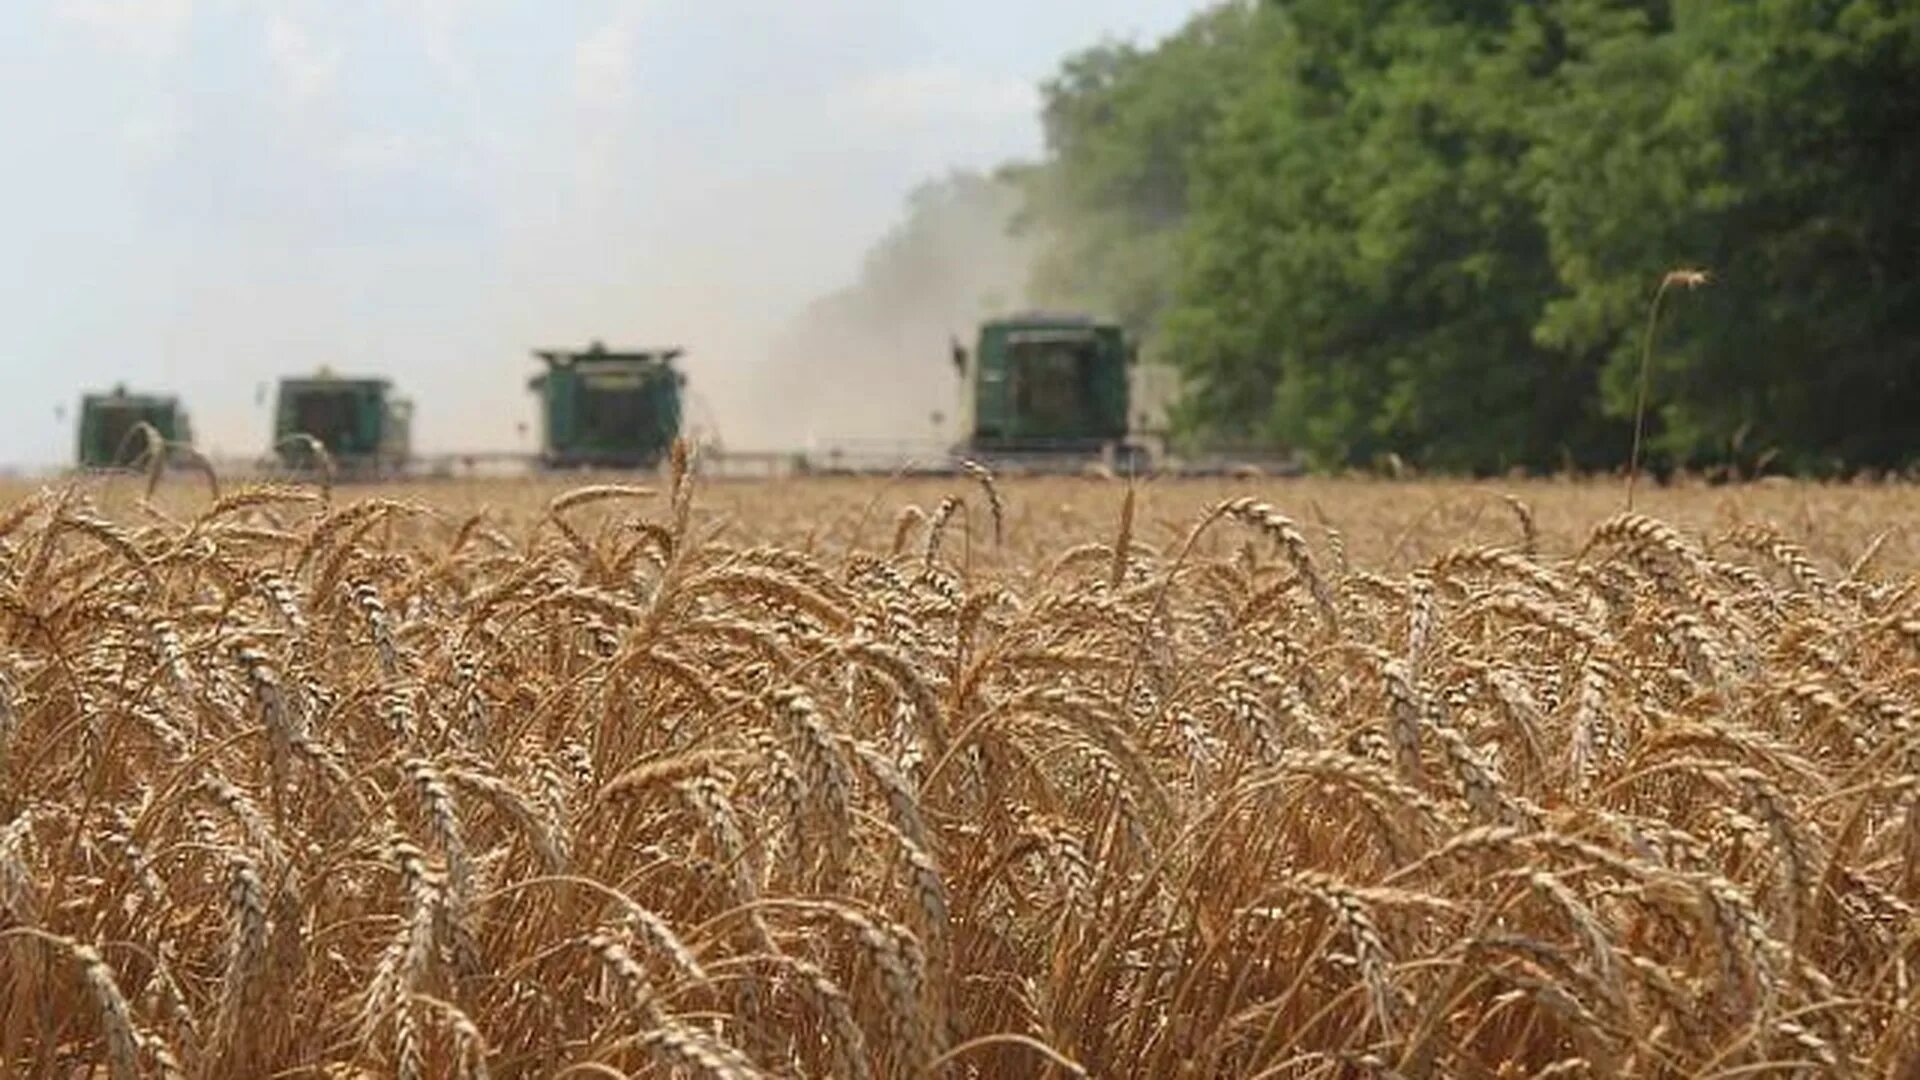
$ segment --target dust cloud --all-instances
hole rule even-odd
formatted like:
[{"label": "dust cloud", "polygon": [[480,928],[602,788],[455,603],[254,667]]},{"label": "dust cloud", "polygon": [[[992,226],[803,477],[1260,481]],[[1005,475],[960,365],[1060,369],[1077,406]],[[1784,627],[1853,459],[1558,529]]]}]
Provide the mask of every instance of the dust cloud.
[{"label": "dust cloud", "polygon": [[908,198],[903,218],[868,251],[856,280],[813,301],[775,331],[761,362],[750,371],[747,392],[729,395],[737,403],[723,436],[731,447],[819,450],[850,444],[943,444],[956,439],[960,386],[950,358],[950,337],[969,343],[980,319],[1025,306],[1036,242],[1013,229],[1022,201],[1017,189],[1005,180],[972,172],[957,172],[919,188]]}]

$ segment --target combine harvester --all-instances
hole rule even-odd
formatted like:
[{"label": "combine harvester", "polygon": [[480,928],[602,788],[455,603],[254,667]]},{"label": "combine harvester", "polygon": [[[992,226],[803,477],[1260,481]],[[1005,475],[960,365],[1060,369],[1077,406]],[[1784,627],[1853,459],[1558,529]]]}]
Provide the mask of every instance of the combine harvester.
[{"label": "combine harvester", "polygon": [[961,415],[964,439],[954,452],[1000,471],[1037,472],[1078,472],[1096,464],[1110,470],[1137,472],[1148,465],[1148,451],[1129,437],[1130,370],[1137,362],[1137,351],[1117,324],[1098,322],[1086,316],[1035,313],[988,321],[981,326],[972,352],[955,342],[952,352],[954,365],[963,382]]},{"label": "combine harvester", "polygon": [[[972,461],[1004,474],[1217,475],[1242,472],[1283,473],[1298,471],[1293,460],[1268,454],[1176,458],[1165,454],[1135,408],[1138,351],[1119,325],[1078,314],[1026,313],[982,322],[971,349],[954,340],[951,356],[960,385],[960,435],[952,444],[844,444],[798,452],[729,452],[715,444],[700,449],[703,472],[716,476],[956,474]],[[583,350],[534,350],[545,369],[527,383],[539,403],[540,449],[416,455],[411,446],[412,402],[398,396],[386,377],[344,377],[323,368],[315,375],[280,379],[273,405],[271,460],[257,463],[262,471],[324,472],[332,480],[371,480],[472,475],[488,464],[516,473],[564,470],[651,470],[658,467],[682,432],[686,378],[673,364],[685,351],[678,347],[612,351],[596,340]],[[189,441],[185,415],[174,398],[126,394],[86,396],[79,435],[82,465],[127,465],[141,459],[153,437],[137,435],[144,423],[169,447]]]},{"label": "combine harvester", "polygon": [[279,381],[273,411],[273,451],[282,467],[302,473],[324,468],[343,479],[369,479],[403,475],[411,464],[411,402],[396,396],[388,379],[376,377],[341,377],[324,368],[313,376],[284,378]]},{"label": "combine harvester", "polygon": [[[596,340],[583,351],[537,350],[533,353],[547,368],[528,382],[528,388],[537,396],[541,423],[541,449],[533,464],[544,470],[592,469],[649,470],[658,467],[683,429],[686,377],[672,363],[686,352],[679,347],[613,352]],[[787,453],[727,452],[714,445],[700,449],[702,468],[708,475],[773,477],[800,471],[799,456]]]},{"label": "combine harvester", "polygon": [[273,461],[262,468],[309,472],[329,466],[336,479],[348,480],[447,478],[503,469],[510,474],[563,470],[649,470],[658,466],[681,431],[684,377],[672,364],[685,351],[677,347],[615,352],[596,341],[582,351],[544,349],[533,352],[546,368],[527,383],[537,400],[541,434],[538,452],[505,449],[418,454],[411,446],[412,403],[395,395],[390,380],[374,377],[346,378],[324,370],[315,376],[281,379],[274,406]]},{"label": "combine harvester", "polygon": [[802,454],[802,468],[815,473],[867,474],[880,472],[946,475],[958,472],[969,459],[1006,474],[1111,474],[1224,475],[1237,472],[1288,473],[1299,471],[1293,458],[1263,453],[1172,458],[1134,417],[1138,349],[1119,325],[1080,314],[1032,312],[988,320],[979,326],[972,349],[954,340],[951,359],[960,381],[960,438],[952,446],[915,448],[897,444],[839,445]]},{"label": "combine harvester", "polygon": [[610,352],[597,340],[584,351],[536,350],[534,354],[547,368],[527,385],[539,397],[542,447],[537,462],[546,469],[602,468],[611,469],[651,469],[663,460],[681,429],[684,377],[671,363],[685,351],[679,347],[627,352]]},{"label": "combine harvester", "polygon": [[[78,423],[77,465],[84,469],[131,468],[145,464],[157,448],[148,444],[155,435],[163,444],[184,447],[193,442],[188,415],[175,396],[128,392],[123,384],[106,393],[83,394]],[[142,426],[151,430],[151,436],[142,432]]]}]

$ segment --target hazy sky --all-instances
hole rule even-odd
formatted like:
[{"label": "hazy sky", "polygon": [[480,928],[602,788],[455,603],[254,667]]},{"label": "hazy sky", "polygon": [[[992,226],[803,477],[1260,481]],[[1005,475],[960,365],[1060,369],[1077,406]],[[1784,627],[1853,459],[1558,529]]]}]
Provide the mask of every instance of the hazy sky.
[{"label": "hazy sky", "polygon": [[1176,27],[1201,0],[578,0],[5,0],[0,3],[0,215],[0,464],[60,462],[72,455],[71,417],[81,390],[123,382],[182,393],[204,444],[223,454],[263,450],[269,419],[256,394],[276,376],[316,368],[389,373],[417,403],[416,442],[427,449],[520,447],[532,348],[585,342],[686,344],[702,411],[738,446],[755,442],[738,388],[774,325],[811,297],[845,282],[915,182],[955,166],[984,166],[1038,150],[1035,85],[1065,53],[1108,36],[1149,40]]}]

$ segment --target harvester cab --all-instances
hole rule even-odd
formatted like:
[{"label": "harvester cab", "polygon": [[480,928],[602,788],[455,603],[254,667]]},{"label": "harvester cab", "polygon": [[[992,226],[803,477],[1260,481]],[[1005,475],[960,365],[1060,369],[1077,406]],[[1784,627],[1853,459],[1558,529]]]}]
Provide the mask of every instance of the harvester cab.
[{"label": "harvester cab", "polygon": [[395,396],[388,379],[340,377],[324,369],[314,376],[283,378],[278,384],[274,412],[274,449],[283,465],[297,470],[319,467],[312,441],[321,443],[337,468],[349,474],[382,474],[403,471],[411,456],[412,402]]},{"label": "harvester cab", "polygon": [[85,468],[127,467],[138,463],[150,449],[137,429],[145,423],[166,443],[191,444],[192,438],[188,416],[174,396],[131,393],[123,386],[116,386],[110,393],[83,394],[78,427],[77,462]]},{"label": "harvester cab", "polygon": [[542,427],[541,461],[547,468],[652,468],[664,458],[681,429],[684,376],[672,364],[685,350],[675,347],[614,353],[596,340],[584,351],[538,350],[533,354],[545,363],[547,369],[529,381],[529,389],[539,396]]},{"label": "harvester cab", "polygon": [[1120,326],[1081,315],[1032,313],[985,321],[971,353],[956,340],[950,350],[962,381],[962,441],[957,451],[983,460],[1047,465],[1098,459],[1132,464],[1143,453],[1129,441],[1130,368],[1136,355]]}]

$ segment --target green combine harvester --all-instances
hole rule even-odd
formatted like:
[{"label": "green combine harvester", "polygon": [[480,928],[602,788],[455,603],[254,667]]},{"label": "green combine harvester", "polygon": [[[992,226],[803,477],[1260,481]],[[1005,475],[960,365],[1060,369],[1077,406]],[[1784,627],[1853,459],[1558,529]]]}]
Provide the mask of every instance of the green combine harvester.
[{"label": "green combine harvester", "polygon": [[685,351],[677,347],[642,351],[611,352],[596,340],[584,351],[536,350],[534,355],[546,364],[546,370],[529,381],[529,389],[539,396],[542,425],[541,465],[554,469],[577,468],[645,469],[654,467],[664,458],[681,430],[684,377],[671,363]]},{"label": "green combine harvester", "polygon": [[321,466],[310,440],[323,444],[337,471],[346,476],[381,476],[402,473],[411,460],[411,403],[394,395],[390,380],[374,377],[341,377],[323,369],[315,376],[282,378],[278,384],[274,413],[274,450],[283,466],[298,470],[313,470]]},{"label": "green combine harvester", "polygon": [[137,430],[141,424],[149,425],[164,442],[178,445],[192,443],[189,418],[175,396],[130,393],[121,385],[108,393],[83,395],[79,417],[77,459],[82,468],[123,468],[139,464],[150,448]]},{"label": "green combine harvester", "polygon": [[1125,469],[1146,464],[1147,451],[1129,439],[1130,370],[1137,353],[1119,325],[1076,314],[1031,313],[990,320],[981,325],[972,353],[955,341],[952,359],[964,382],[961,407],[962,440],[954,452],[984,462],[1030,470],[1077,469],[1096,461]]}]

